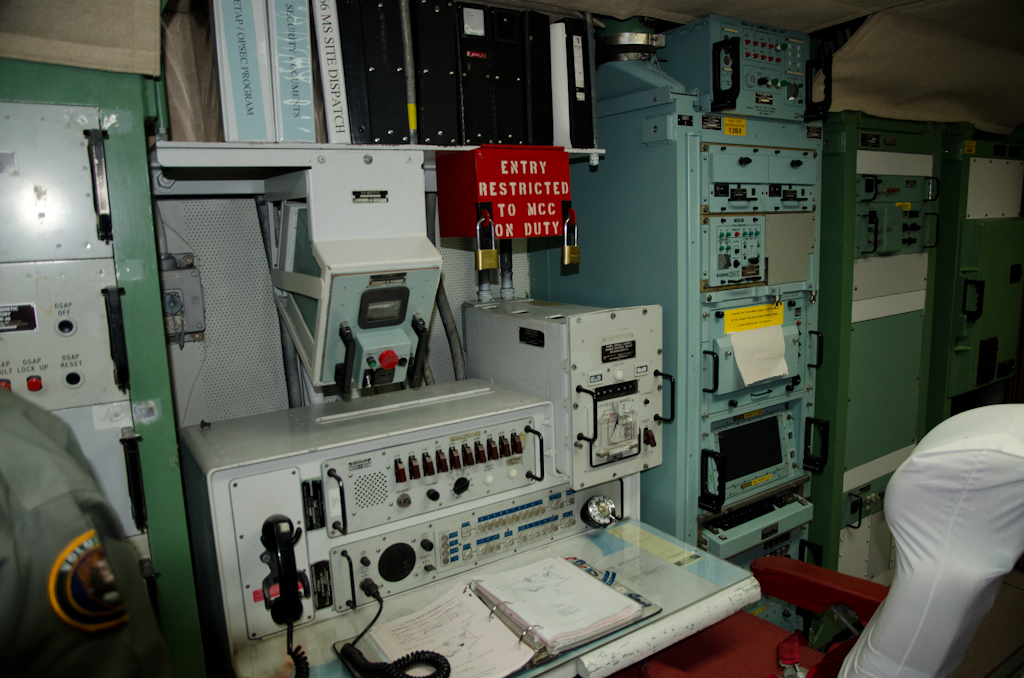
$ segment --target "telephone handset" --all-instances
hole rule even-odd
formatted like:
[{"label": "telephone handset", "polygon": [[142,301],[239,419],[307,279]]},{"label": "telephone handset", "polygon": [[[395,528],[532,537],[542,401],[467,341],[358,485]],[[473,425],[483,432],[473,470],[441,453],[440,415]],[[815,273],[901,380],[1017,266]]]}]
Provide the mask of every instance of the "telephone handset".
[{"label": "telephone handset", "polygon": [[[301,619],[303,610],[301,597],[310,597],[310,584],[306,574],[297,570],[294,548],[303,533],[301,527],[296,529],[289,517],[276,513],[265,520],[262,529],[261,542],[267,550],[261,555],[261,560],[269,566],[270,574],[264,578],[262,586],[265,605],[271,611],[271,615],[275,623],[283,625],[296,623]],[[279,595],[272,599],[271,588],[274,584],[278,585]],[[298,591],[301,582],[302,594]]]}]

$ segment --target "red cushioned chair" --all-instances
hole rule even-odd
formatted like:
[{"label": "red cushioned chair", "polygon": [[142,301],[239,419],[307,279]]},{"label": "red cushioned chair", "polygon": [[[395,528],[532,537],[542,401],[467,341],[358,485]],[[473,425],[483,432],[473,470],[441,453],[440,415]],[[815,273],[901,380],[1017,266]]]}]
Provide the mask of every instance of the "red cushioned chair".
[{"label": "red cushioned chair", "polygon": [[[648,661],[618,673],[614,678],[762,678],[782,674],[781,660],[811,670],[807,678],[830,678],[835,676],[855,639],[836,646],[826,655],[810,648],[796,636],[767,621],[746,612],[739,612],[653,656]],[[836,605],[842,613],[842,606],[850,607],[865,625],[889,591],[888,587],[785,557],[762,557],[753,561],[750,569],[760,584],[762,593],[785,601],[812,612],[822,613]]]}]

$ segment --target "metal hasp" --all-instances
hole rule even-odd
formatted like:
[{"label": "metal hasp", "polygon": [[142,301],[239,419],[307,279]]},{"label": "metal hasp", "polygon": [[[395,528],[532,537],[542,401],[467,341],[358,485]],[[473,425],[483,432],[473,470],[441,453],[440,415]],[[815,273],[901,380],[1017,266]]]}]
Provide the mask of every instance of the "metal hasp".
[{"label": "metal hasp", "polygon": [[[888,120],[856,112],[830,113],[824,128],[822,220],[832,226],[822,232],[821,244],[821,286],[818,329],[828,337],[818,357],[816,416],[829,421],[828,460],[811,486],[816,516],[810,527],[810,540],[821,546],[824,566],[863,577],[863,559],[853,567],[856,556],[845,526],[857,522],[858,509],[847,496],[881,492],[892,472],[907,458],[924,432],[926,394],[935,386],[928,369],[935,284],[942,276],[936,274],[936,252],[951,235],[938,233],[940,170],[943,128],[941,124]],[[863,517],[881,510],[881,503],[861,502]],[[847,535],[843,558],[839,557],[843,535]]]},{"label": "metal hasp", "polygon": [[1009,383],[1019,368],[1017,361],[1022,301],[1024,254],[1024,219],[1021,214],[1021,195],[1024,182],[1024,137],[1018,132],[1008,137],[986,134],[966,124],[947,125],[943,140],[941,217],[943,234],[936,250],[935,304],[930,363],[932,385],[927,404],[927,426],[928,430],[953,414],[979,406],[1007,402]]},{"label": "metal hasp", "polygon": [[[572,166],[573,207],[587,230],[587,256],[575,269],[564,268],[556,248],[531,253],[531,292],[538,297],[564,303],[615,306],[658,303],[664,310],[662,371],[675,376],[676,425],[660,427],[661,468],[640,474],[644,518],[662,530],[744,564],[755,554],[795,551],[814,509],[802,496],[813,476],[804,472],[804,418],[816,416],[815,386],[820,342],[817,299],[819,277],[821,125],[806,123],[805,76],[811,57],[809,36],[714,15],[668,32],[655,60],[608,61],[597,68],[599,136],[609,155],[596,170]],[[726,511],[754,497],[765,505],[729,513],[729,525],[707,533],[699,519],[708,506]],[[755,374],[747,360],[755,346],[776,356],[769,371]],[[590,399],[579,395],[581,410]]]},{"label": "metal hasp", "polygon": [[[113,257],[113,266],[94,265],[93,274],[102,268],[107,274],[104,286],[123,289],[118,298],[123,319],[123,336],[131,387],[124,406],[127,419],[138,435],[139,466],[145,487],[148,537],[153,567],[159,576],[157,590],[162,633],[168,646],[175,676],[204,676],[205,670],[177,447],[163,326],[160,290],[146,151],[146,119],[158,116],[161,83],[141,76],[1,59],[0,100],[73,107],[95,107],[96,122],[89,129],[103,129],[102,155],[109,202],[110,232],[116,251],[101,238],[105,209],[93,202],[93,180],[88,153],[88,139],[78,130],[75,146],[81,157],[63,164],[53,181],[64,179],[85,182],[84,190],[68,193],[68,212],[61,212],[55,198],[48,201],[48,219],[60,219],[60,232],[69,234],[58,257],[53,255],[54,238],[3,238],[2,252],[13,246],[35,248],[24,258],[3,261],[42,261],[50,259],[89,259]],[[123,458],[115,435],[111,443],[117,456]],[[18,159],[20,171],[27,168],[28,156]],[[76,331],[70,339],[79,340],[88,335]],[[87,380],[75,394],[91,388]],[[97,291],[94,304],[102,304],[103,298]],[[159,127],[167,127],[167,120],[158,120]],[[71,419],[74,408],[61,416]],[[84,429],[74,429],[81,439]]]}]

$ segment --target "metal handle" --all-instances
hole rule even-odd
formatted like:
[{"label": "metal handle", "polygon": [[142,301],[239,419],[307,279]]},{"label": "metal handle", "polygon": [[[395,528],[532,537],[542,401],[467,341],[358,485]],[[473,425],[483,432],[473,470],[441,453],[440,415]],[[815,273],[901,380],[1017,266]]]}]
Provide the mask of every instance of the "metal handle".
[{"label": "metal handle", "polygon": [[423,376],[426,364],[426,351],[429,340],[428,335],[428,330],[422,317],[418,314],[414,314],[412,321],[412,328],[417,337],[417,347],[414,354],[414,363],[411,382],[414,388],[421,386],[423,381]]},{"label": "metal handle", "polygon": [[922,221],[928,217],[931,216],[935,218],[934,236],[934,242],[930,245],[926,244],[922,245],[925,249],[929,249],[937,247],[939,241],[940,225],[940,217],[938,213],[931,212],[927,212],[922,215]]},{"label": "metal handle", "polygon": [[[805,94],[806,107],[804,117],[805,123],[824,119],[831,106],[832,100],[832,56],[829,50],[823,46],[818,49],[818,57],[807,61],[805,65]],[[824,96],[821,102],[814,102],[813,97],[813,70],[816,68],[820,69],[824,75]]]},{"label": "metal handle", "polygon": [[712,389],[703,388],[702,391],[706,393],[716,393],[719,387],[719,357],[717,352],[704,350],[703,355],[711,355],[713,364],[712,385]]},{"label": "metal handle", "polygon": [[670,384],[670,417],[666,419],[658,414],[654,415],[653,420],[669,424],[673,423],[675,417],[676,403],[675,381],[673,376],[655,369],[653,373],[654,377],[661,377],[668,380]]},{"label": "metal handle", "polygon": [[335,480],[339,487],[341,515],[341,521],[334,521],[332,528],[342,536],[348,534],[347,515],[347,509],[346,505],[344,485],[339,473],[334,468],[330,468],[327,475]]},{"label": "metal handle", "polygon": [[339,334],[341,340],[345,348],[345,361],[335,365],[335,380],[340,390],[340,394],[342,398],[348,397],[351,393],[351,385],[355,359],[355,343],[353,334],[347,322],[343,322],[340,327]]},{"label": "metal handle", "polygon": [[738,69],[734,69],[731,86],[728,90],[721,87],[721,74],[722,70],[721,59],[723,52],[733,57],[734,61],[738,66],[739,46],[739,37],[725,39],[712,45],[712,98],[710,106],[713,112],[735,108],[740,89],[740,81]]},{"label": "metal handle", "polygon": [[[972,323],[978,320],[982,316],[984,299],[985,281],[972,279],[965,279],[963,285],[963,293],[961,307],[961,312],[966,318],[968,323]],[[968,287],[973,287],[977,295],[976,309],[972,310],[967,309]]]},{"label": "metal handle", "polygon": [[354,564],[352,559],[347,550],[342,550],[341,554],[348,562],[348,567],[350,590],[352,595],[351,599],[347,600],[345,604],[351,609],[356,609],[356,604],[355,600],[356,596],[356,588],[354,578]]},{"label": "metal handle", "polygon": [[[718,513],[724,504],[726,491],[726,459],[721,453],[708,449],[702,449],[700,464],[700,493],[698,501],[699,508],[714,513]],[[709,459],[714,459],[718,478],[716,494],[709,492],[707,488],[708,464]]]},{"label": "metal handle", "polygon": [[[815,473],[822,473],[828,461],[828,448],[829,422],[825,420],[811,417],[805,417],[803,469]],[[812,428],[817,428],[821,437],[821,443],[820,454],[816,456],[811,455],[812,443]]]},{"label": "metal handle", "polygon": [[847,495],[857,502],[858,512],[858,520],[856,524],[848,524],[845,526],[854,529],[858,529],[862,526],[863,515],[864,499],[858,495],[851,493]]},{"label": "metal handle", "polygon": [[528,433],[535,435],[538,439],[540,462],[540,475],[538,476],[528,470],[525,475],[528,479],[535,480],[539,482],[544,480],[545,476],[545,463],[544,458],[545,456],[543,436],[539,431],[528,425],[526,425],[523,430]]},{"label": "metal handle", "polygon": [[818,331],[811,330],[807,332],[810,335],[815,335],[817,338],[817,357],[815,363],[809,363],[808,367],[817,369],[821,367],[823,359],[823,347],[824,341],[822,333]]},{"label": "metal handle", "polygon": [[744,156],[740,157],[738,161],[740,166],[746,166],[752,163],[752,158]]},{"label": "metal handle", "polygon": [[879,237],[879,222],[876,211],[872,210],[867,214],[867,220],[869,224],[874,226],[873,241],[873,246],[871,250],[863,252],[863,254],[869,254],[877,252]]},{"label": "metal handle", "polygon": [[803,163],[802,161],[798,159],[793,159],[790,164],[791,168],[799,168]]},{"label": "metal handle", "polygon": [[582,393],[590,395],[593,400],[593,426],[592,424],[593,437],[587,437],[581,432],[577,434],[577,441],[589,441],[592,451],[593,444],[597,439],[598,422],[597,415],[597,398],[595,393],[578,385],[575,389],[577,393]]},{"label": "metal handle", "polygon": [[88,140],[88,152],[93,183],[93,198],[94,206],[97,216],[97,234],[98,238],[109,244],[112,240],[112,217],[111,217],[104,147],[104,132],[100,129],[84,130],[84,134]]},{"label": "metal handle", "polygon": [[924,200],[924,202],[931,202],[937,200],[940,193],[941,183],[938,177],[931,176],[924,179],[928,182],[933,182],[934,188],[934,193],[931,192],[932,184],[929,184],[929,190],[928,195]]},{"label": "metal handle", "polygon": [[877,175],[871,174],[862,174],[861,176],[865,179],[869,177],[873,179],[874,183],[872,189],[873,187],[873,193],[871,197],[862,199],[861,202],[870,202],[875,200],[878,196],[878,187],[880,182]]}]

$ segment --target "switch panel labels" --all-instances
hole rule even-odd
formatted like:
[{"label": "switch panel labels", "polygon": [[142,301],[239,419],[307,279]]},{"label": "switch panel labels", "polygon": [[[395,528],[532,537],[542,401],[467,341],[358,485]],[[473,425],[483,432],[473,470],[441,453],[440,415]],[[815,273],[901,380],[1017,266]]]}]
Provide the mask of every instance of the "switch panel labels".
[{"label": "switch panel labels", "polygon": [[37,326],[35,308],[34,304],[9,304],[7,305],[0,305],[0,332],[7,332],[28,331],[35,330]]},{"label": "switch panel labels", "polygon": [[614,362],[636,357],[636,342],[632,340],[613,343],[601,347],[601,359],[602,363]]}]

